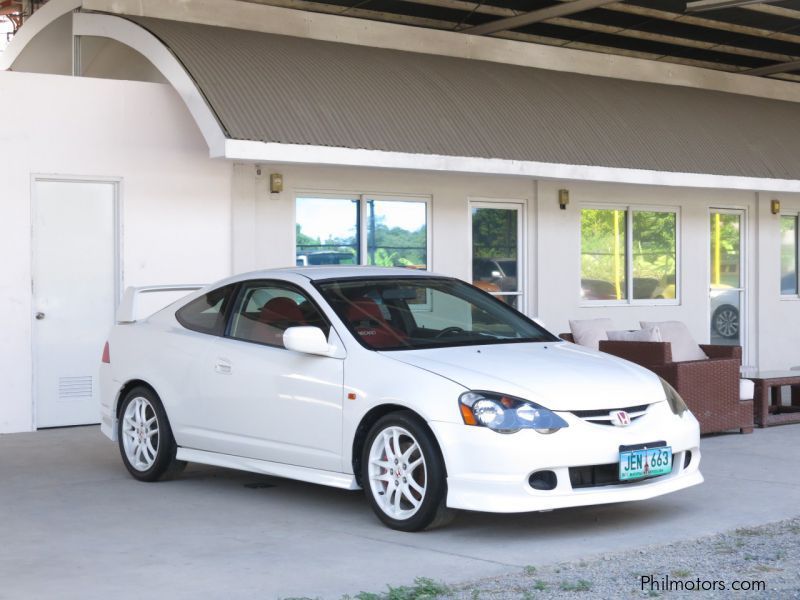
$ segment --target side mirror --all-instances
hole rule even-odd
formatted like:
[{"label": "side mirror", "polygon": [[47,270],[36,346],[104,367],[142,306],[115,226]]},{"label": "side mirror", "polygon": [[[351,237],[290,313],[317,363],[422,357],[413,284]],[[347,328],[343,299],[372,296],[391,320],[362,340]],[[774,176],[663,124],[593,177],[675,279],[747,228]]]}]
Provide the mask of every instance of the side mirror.
[{"label": "side mirror", "polygon": [[302,353],[326,356],[330,355],[331,348],[323,332],[320,328],[311,326],[298,326],[287,328],[283,334],[283,344],[286,349],[293,351]]}]

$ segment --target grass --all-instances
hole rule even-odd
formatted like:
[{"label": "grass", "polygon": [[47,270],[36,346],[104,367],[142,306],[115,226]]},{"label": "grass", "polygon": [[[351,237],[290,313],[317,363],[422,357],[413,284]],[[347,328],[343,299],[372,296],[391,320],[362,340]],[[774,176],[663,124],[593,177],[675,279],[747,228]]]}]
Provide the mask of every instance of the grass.
[{"label": "grass", "polygon": [[[379,593],[361,592],[354,597],[354,600],[432,600],[448,594],[450,590],[448,586],[428,578],[421,577],[414,579],[414,586],[402,586],[396,587],[388,586],[388,591],[384,593]],[[473,593],[473,598],[477,598],[475,589]]]},{"label": "grass", "polygon": [[541,580],[537,580],[533,585],[533,589],[539,591],[543,591],[547,589],[548,585],[545,581]]},{"label": "grass", "polygon": [[537,570],[535,566],[532,565],[528,565],[524,567],[524,571],[525,575],[530,576],[536,575],[537,571]]},{"label": "grass", "polygon": [[571,582],[565,581],[560,584],[560,588],[562,591],[577,592],[586,592],[591,590],[591,582],[581,579],[575,582]]},{"label": "grass", "polygon": [[690,571],[686,569],[677,569],[673,571],[672,570],[671,575],[672,577],[682,579],[689,578],[687,577],[691,576],[691,571]]}]

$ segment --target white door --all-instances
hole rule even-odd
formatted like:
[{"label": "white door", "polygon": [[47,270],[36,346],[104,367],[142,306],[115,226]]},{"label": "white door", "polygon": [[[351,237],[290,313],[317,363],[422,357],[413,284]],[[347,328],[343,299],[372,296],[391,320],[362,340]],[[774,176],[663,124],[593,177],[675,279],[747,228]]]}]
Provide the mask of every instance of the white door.
[{"label": "white door", "polygon": [[195,447],[215,452],[333,471],[341,471],[342,426],[343,360],[330,357],[308,355],[286,350],[282,343],[283,331],[288,327],[300,325],[318,326],[327,331],[329,325],[300,288],[280,282],[255,281],[243,285],[234,304],[227,337],[208,337],[208,355],[198,363],[193,378],[202,388],[195,397],[188,400],[194,409],[182,421],[189,421],[188,433],[193,436]]},{"label": "white door", "polygon": [[41,179],[33,183],[33,322],[34,396],[37,428],[96,423],[100,421],[97,393],[97,372],[106,336],[113,322],[117,287],[116,203],[117,189],[115,182],[90,182]]}]

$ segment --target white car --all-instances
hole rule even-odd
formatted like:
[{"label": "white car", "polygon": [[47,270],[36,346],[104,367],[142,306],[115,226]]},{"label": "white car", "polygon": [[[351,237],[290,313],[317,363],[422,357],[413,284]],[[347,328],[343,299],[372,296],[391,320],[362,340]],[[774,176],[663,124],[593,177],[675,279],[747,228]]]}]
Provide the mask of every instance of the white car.
[{"label": "white car", "polygon": [[134,316],[136,294],[158,288],[129,289],[105,349],[101,369],[102,431],[119,445],[124,466],[139,480],[155,481],[178,471],[189,461],[279,476],[354,490],[362,488],[379,518],[391,528],[413,531],[445,523],[454,509],[507,513],[646,499],[701,483],[698,424],[676,392],[653,373],[623,360],[564,342],[506,304],[462,281],[414,270],[361,267],[312,267],[262,271],[232,277],[197,291],[139,322]]}]

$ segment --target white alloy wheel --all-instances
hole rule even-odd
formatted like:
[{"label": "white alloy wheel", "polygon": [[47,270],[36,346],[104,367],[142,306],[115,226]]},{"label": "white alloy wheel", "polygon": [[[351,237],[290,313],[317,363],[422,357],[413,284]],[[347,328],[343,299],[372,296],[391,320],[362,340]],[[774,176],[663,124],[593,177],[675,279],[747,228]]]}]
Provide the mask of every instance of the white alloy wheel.
[{"label": "white alloy wheel", "polygon": [[428,475],[425,460],[419,443],[407,429],[397,426],[389,426],[379,432],[372,443],[369,454],[368,476],[370,488],[375,501],[384,513],[393,519],[400,520],[408,519],[417,513],[425,497],[428,481]]},{"label": "white alloy wheel", "polygon": [[148,399],[138,395],[130,401],[125,410],[121,429],[123,445],[126,457],[130,465],[138,471],[147,471],[152,467],[158,454],[159,436],[159,423],[154,407]]}]

